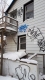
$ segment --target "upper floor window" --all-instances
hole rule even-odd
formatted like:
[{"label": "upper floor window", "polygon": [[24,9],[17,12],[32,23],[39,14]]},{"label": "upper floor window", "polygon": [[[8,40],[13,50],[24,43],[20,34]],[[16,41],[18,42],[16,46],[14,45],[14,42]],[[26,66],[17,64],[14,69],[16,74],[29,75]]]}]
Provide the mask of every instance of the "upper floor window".
[{"label": "upper floor window", "polygon": [[10,16],[14,18],[15,20],[17,17],[17,9],[13,11],[10,13]]},{"label": "upper floor window", "polygon": [[24,20],[34,17],[34,0],[31,0],[31,1],[25,4],[24,7]]},{"label": "upper floor window", "polygon": [[[16,9],[10,13],[10,17],[15,18],[13,19],[17,19],[17,9]],[[16,24],[14,23],[16,22],[12,19],[10,19],[10,23]]]}]

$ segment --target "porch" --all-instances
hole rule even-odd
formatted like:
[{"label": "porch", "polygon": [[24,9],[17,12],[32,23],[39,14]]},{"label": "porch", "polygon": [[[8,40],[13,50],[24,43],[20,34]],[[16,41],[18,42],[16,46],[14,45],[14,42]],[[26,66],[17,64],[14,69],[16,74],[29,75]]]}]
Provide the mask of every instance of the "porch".
[{"label": "porch", "polygon": [[3,49],[5,45],[4,46],[5,41],[3,40],[3,36],[11,36],[12,34],[12,36],[16,34],[17,34],[18,24],[18,20],[17,22],[14,18],[7,16],[2,16],[4,17],[0,18],[0,31],[1,43],[1,74],[2,76],[2,72],[3,60],[3,52],[4,54]]},{"label": "porch", "polygon": [[5,31],[7,33],[11,32],[15,32],[16,33],[17,32],[18,20],[17,22],[14,18],[7,16],[2,16],[4,17],[0,18],[0,34],[2,32],[2,28],[4,32]]}]

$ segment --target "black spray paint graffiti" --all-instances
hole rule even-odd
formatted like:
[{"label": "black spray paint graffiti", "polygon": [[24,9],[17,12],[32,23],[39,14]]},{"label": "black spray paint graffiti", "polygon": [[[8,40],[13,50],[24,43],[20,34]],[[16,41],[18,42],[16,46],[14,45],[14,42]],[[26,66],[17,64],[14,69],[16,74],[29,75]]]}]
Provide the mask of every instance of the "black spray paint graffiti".
[{"label": "black spray paint graffiti", "polygon": [[40,51],[43,51],[44,53],[45,49],[45,40],[43,35],[42,34],[42,33],[39,28],[34,27],[31,29],[29,29],[27,34],[31,39],[32,40],[37,39],[37,43],[40,49]]},{"label": "black spray paint graffiti", "polygon": [[36,80],[36,79],[35,75],[30,73],[30,67],[26,65],[20,64],[22,65],[20,65],[16,68],[15,69],[16,77],[20,80]]},{"label": "black spray paint graffiti", "polygon": [[17,11],[17,15],[21,17],[21,16],[23,13],[23,8],[22,7],[18,10]]}]

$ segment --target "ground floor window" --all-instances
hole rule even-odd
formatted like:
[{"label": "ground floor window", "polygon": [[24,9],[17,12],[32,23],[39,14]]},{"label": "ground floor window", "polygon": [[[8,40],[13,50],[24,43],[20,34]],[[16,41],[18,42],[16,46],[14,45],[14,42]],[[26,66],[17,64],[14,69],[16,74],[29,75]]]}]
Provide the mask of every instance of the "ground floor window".
[{"label": "ground floor window", "polygon": [[22,35],[24,36],[19,36],[18,39],[18,49],[26,49],[26,35]]}]

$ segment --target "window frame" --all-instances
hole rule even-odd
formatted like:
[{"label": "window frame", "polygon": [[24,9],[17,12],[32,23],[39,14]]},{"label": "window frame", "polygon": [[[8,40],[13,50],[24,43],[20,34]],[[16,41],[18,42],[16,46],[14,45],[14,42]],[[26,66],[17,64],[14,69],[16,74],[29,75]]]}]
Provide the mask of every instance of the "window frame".
[{"label": "window frame", "polygon": [[[26,38],[26,35],[20,35],[22,36],[18,36],[18,41],[17,50],[20,50],[21,49],[20,46],[20,39],[25,37]],[[26,47],[26,39],[25,42],[22,42],[21,44],[25,44]],[[26,49],[26,48],[25,47],[25,49]]]},{"label": "window frame", "polygon": [[[25,8],[27,5],[32,3],[33,2],[34,4],[34,0],[32,0],[30,1],[25,4],[24,3],[23,10],[23,21],[27,20],[25,18]],[[34,16],[34,7],[33,10],[33,16],[32,19]],[[29,19],[30,19],[30,18],[29,17]]]},{"label": "window frame", "polygon": [[[15,11],[14,9],[11,13],[10,11],[10,16],[15,19],[17,19],[17,10],[16,8]],[[14,17],[15,15],[12,15],[15,13],[16,14],[16,17]]]}]

